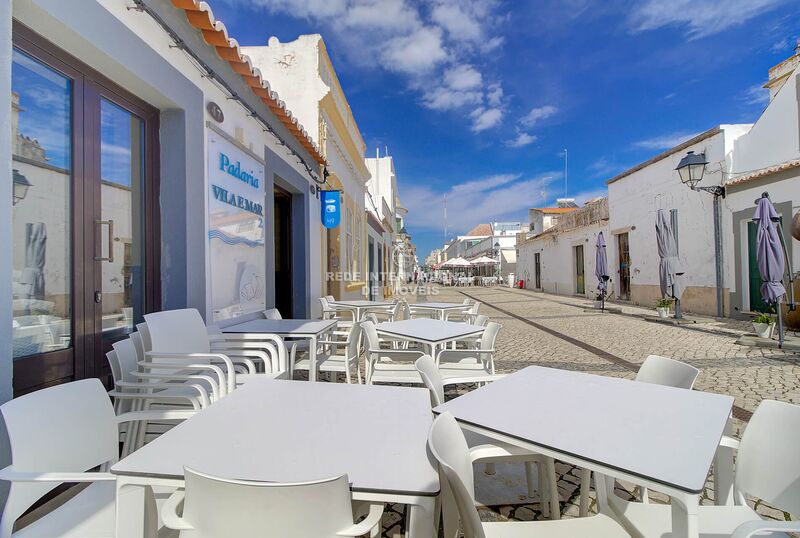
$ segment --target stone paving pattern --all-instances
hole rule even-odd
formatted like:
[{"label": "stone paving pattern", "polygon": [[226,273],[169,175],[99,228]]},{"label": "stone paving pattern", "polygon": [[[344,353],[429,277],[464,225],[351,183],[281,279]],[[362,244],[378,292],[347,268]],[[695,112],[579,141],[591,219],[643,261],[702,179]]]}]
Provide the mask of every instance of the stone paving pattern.
[{"label": "stone paving pattern", "polygon": [[[643,316],[652,314],[653,310],[621,304],[623,314],[584,312],[592,304],[584,298],[555,295],[503,287],[434,287],[426,295],[405,295],[408,302],[460,302],[468,296],[482,302],[480,312],[503,326],[497,341],[496,368],[501,372],[512,372],[530,365],[537,365],[633,379],[637,367],[651,353],[685,361],[701,370],[695,389],[732,395],[739,410],[734,426],[737,437],[761,399],[775,399],[800,404],[800,354],[773,349],[740,346],[734,343],[738,337],[752,330],[749,323],[728,320],[684,326],[676,326],[644,321]],[[556,464],[564,517],[573,517],[578,515],[578,470],[566,464]],[[481,508],[481,517],[485,520],[526,520],[543,519],[538,502]],[[403,530],[403,506],[389,506],[385,517],[383,537],[400,536]],[[754,506],[763,517],[785,520],[792,516],[753,499]],[[632,484],[618,484],[617,493],[628,499],[636,498]],[[710,475],[701,503],[713,505],[714,493]],[[668,502],[667,496],[650,491],[652,502]],[[532,325],[513,316],[520,316],[536,325]],[[458,387],[462,392],[470,387]],[[448,397],[458,396],[453,392]]]}]

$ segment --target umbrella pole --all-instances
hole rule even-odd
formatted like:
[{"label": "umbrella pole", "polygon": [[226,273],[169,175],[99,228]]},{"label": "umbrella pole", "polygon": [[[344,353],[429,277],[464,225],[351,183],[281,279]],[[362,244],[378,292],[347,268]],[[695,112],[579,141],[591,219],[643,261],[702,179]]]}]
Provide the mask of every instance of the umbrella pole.
[{"label": "umbrella pole", "polygon": [[673,289],[673,297],[675,300],[675,312],[674,319],[683,319],[680,303],[681,300],[674,295],[674,283],[672,287]]},{"label": "umbrella pole", "polygon": [[778,336],[779,348],[782,348],[784,340],[783,324],[781,304],[780,299],[776,302],[777,316]]}]

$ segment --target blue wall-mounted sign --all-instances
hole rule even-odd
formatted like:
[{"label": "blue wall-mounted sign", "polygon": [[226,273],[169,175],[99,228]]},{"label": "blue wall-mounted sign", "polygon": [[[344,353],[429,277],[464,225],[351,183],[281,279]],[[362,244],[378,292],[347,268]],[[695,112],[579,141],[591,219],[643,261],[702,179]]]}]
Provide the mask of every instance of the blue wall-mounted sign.
[{"label": "blue wall-mounted sign", "polygon": [[327,228],[336,228],[340,223],[340,191],[336,190],[321,190],[321,218],[323,225]]}]

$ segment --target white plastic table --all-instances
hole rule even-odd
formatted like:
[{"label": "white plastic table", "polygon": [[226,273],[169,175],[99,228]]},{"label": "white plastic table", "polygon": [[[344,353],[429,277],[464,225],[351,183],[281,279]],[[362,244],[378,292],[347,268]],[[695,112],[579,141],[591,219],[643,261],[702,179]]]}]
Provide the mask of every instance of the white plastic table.
[{"label": "white plastic table", "polygon": [[472,305],[461,303],[431,302],[427,302],[423,303],[415,303],[409,306],[416,310],[429,310],[435,312],[439,319],[444,319],[445,313],[454,311],[461,312],[469,309]]},{"label": "white plastic table", "polygon": [[183,486],[183,466],[221,477],[259,481],[301,482],[347,474],[355,500],[408,504],[407,537],[430,538],[434,536],[435,500],[440,488],[437,470],[427,452],[427,436],[432,420],[428,390],[419,388],[356,385],[261,379],[252,381],[112,466],[111,472],[117,476],[117,538],[142,538],[146,486]]},{"label": "white plastic table", "polygon": [[437,348],[453,341],[482,334],[486,327],[466,323],[445,321],[433,319],[420,318],[416,319],[380,323],[376,325],[378,333],[404,340],[417,342],[427,347],[432,358],[436,359]]},{"label": "white plastic table", "polygon": [[[576,372],[531,366],[435,408],[436,413],[451,412],[464,428],[612,477],[630,481],[672,496],[672,537],[698,538],[697,512],[700,496],[735,399],[729,396],[662,386]],[[613,517],[613,511],[599,489],[600,509]]]},{"label": "white plastic table", "polygon": [[333,320],[301,319],[280,319],[276,320],[264,319],[255,319],[221,328],[222,333],[247,334],[274,334],[284,337],[296,339],[310,339],[309,350],[309,381],[316,381],[317,342],[323,334],[336,328],[337,321]]},{"label": "white plastic table", "polygon": [[354,300],[353,300],[351,301],[336,301],[329,303],[333,306],[346,309],[353,312],[354,320],[357,322],[362,321],[363,316],[368,310],[378,308],[392,306],[394,303],[387,301]]}]

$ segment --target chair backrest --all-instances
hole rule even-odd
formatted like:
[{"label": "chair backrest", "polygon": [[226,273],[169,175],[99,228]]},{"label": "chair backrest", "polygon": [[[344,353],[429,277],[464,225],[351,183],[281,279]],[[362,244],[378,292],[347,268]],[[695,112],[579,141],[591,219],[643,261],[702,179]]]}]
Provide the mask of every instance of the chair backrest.
[{"label": "chair backrest", "polygon": [[470,314],[477,315],[480,307],[481,303],[477,301],[475,301],[471,306],[470,310],[469,311]]},{"label": "chair backrest", "polygon": [[273,309],[268,309],[264,311],[264,315],[265,319],[272,320],[278,320],[282,319],[282,316],[279,310],[275,308],[271,308]]},{"label": "chair backrest", "polygon": [[[107,462],[115,462],[118,457],[118,429],[115,414],[105,389],[98,379],[86,379],[43,389],[11,400],[0,406],[7,431],[11,454],[11,464],[16,472],[84,472]],[[60,484],[43,482],[16,482],[11,484],[0,524],[0,537],[9,537],[14,523],[35,501]]]},{"label": "chair backrest", "polygon": [[429,432],[428,446],[432,454],[438,462],[454,496],[465,538],[486,538],[475,505],[474,492],[474,480],[473,467],[467,443],[461,430],[453,416],[448,412],[444,412],[436,418]]},{"label": "chair backrest", "polygon": [[218,538],[222,536],[274,536],[284,538],[337,538],[337,533],[353,525],[352,501],[347,475],[313,482],[286,484],[223,479],[185,468],[185,497],[182,519],[195,529],[189,532],[193,538]]},{"label": "chair backrest", "polygon": [[443,404],[445,400],[443,382],[440,372],[435,362],[430,355],[423,355],[415,361],[415,366],[420,375],[425,386],[430,391],[432,406],[434,407]]},{"label": "chair backrest", "polygon": [[360,323],[366,343],[366,349],[378,349],[380,344],[380,340],[374,323],[368,320],[360,322]]},{"label": "chair backrest", "polygon": [[743,434],[736,461],[735,484],[736,491],[750,495],[762,500],[776,508],[792,514],[800,514],[800,423],[800,406],[788,403],[771,400],[763,400],[756,409]]},{"label": "chair backrest", "polygon": [[120,382],[123,381],[122,375],[122,371],[115,351],[111,350],[106,354],[107,360],[112,373],[112,376],[115,386]]},{"label": "chair backrest", "polygon": [[335,302],[335,300],[334,296],[330,295],[326,295],[325,298],[328,302]]},{"label": "chair backrest", "polygon": [[348,336],[347,353],[347,359],[358,361],[360,354],[361,327],[359,323],[353,323]]},{"label": "chair backrest", "polygon": [[376,313],[372,312],[366,312],[363,317],[361,321],[370,321],[374,324],[376,324],[379,322]]},{"label": "chair backrest", "polygon": [[655,355],[649,355],[642,364],[635,378],[636,381],[687,389],[692,388],[699,373],[699,370],[685,363],[672,359]]},{"label": "chair backrest", "polygon": [[150,335],[152,351],[170,353],[210,353],[210,341],[206,326],[199,312],[195,309],[179,309],[148,314],[144,315]]},{"label": "chair backrest", "polygon": [[321,297],[317,300],[319,300],[323,312],[332,310],[332,309],[329,304],[329,301],[327,297]]},{"label": "chair backrest", "polygon": [[489,317],[485,315],[477,315],[475,319],[472,324],[480,326],[486,326],[486,325],[489,321]]},{"label": "chair backrest", "polygon": [[137,330],[137,332],[131,333],[129,336],[136,350],[137,356],[137,360],[144,360],[145,356],[145,352],[142,334]]},{"label": "chair backrest", "polygon": [[465,298],[462,302],[462,304],[469,305],[471,305],[473,301],[471,300],[473,299]]},{"label": "chair backrest", "polygon": [[149,329],[146,322],[141,323],[137,324],[137,332],[141,335],[141,339],[143,347],[143,351],[147,352],[152,350],[152,342]]},{"label": "chair backrest", "polygon": [[[139,358],[135,345],[132,339],[128,338],[113,343],[112,345],[121,374],[121,378],[119,380],[127,382],[132,382],[136,381],[135,376],[131,373],[139,370],[138,362]],[[113,359],[109,356],[109,362]]]},{"label": "chair backrest", "polygon": [[482,335],[481,340],[481,349],[487,350],[494,349],[495,344],[498,333],[502,326],[496,322],[489,322],[485,325],[485,329]]}]

